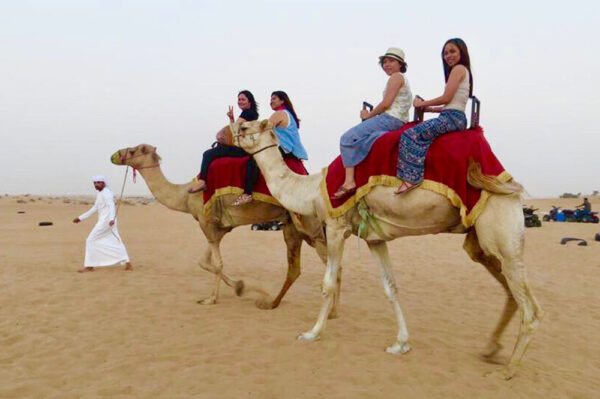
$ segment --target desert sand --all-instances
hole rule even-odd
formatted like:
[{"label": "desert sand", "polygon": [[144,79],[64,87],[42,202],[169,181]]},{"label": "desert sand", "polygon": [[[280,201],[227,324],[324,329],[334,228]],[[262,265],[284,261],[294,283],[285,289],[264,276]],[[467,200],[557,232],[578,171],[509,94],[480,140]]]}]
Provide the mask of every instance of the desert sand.
[{"label": "desert sand", "polygon": [[[463,235],[445,234],[399,239],[389,245],[401,291],[400,297],[411,337],[412,351],[396,357],[383,351],[394,340],[396,331],[394,314],[382,290],[379,272],[365,245],[353,237],[346,242],[339,318],[329,322],[320,342],[297,342],[296,335],[313,327],[321,304],[320,288],[324,267],[312,249],[303,245],[303,273],[276,310],[261,310],[254,306],[255,296],[236,297],[232,289],[223,285],[219,303],[208,307],[195,303],[210,293],[213,277],[196,265],[205,242],[192,216],[171,211],[156,203],[132,200],[119,211],[119,228],[136,270],[126,273],[121,266],[97,269],[94,273],[76,273],[83,263],[85,238],[95,222],[95,216],[77,226],[70,221],[89,207],[92,200],[33,197],[0,197],[0,398],[25,398],[160,397],[229,398],[600,398],[600,242],[593,241],[600,224],[544,223],[542,227],[526,229],[525,262],[532,287],[546,314],[514,380],[506,381],[486,374],[500,368],[479,358],[500,315],[505,299],[503,290],[482,266],[471,261],[462,249]],[[283,282],[286,270],[285,246],[281,232],[255,232],[245,225],[228,234],[221,245],[227,273],[275,294]],[[518,322],[515,318],[508,327],[499,359],[506,362],[516,338]],[[526,200],[546,212],[552,204],[573,207],[582,199]],[[561,237],[579,237],[587,240],[589,246],[559,245]],[[600,198],[592,197],[593,209],[600,209]],[[39,221],[53,221],[53,226],[38,227]]]}]

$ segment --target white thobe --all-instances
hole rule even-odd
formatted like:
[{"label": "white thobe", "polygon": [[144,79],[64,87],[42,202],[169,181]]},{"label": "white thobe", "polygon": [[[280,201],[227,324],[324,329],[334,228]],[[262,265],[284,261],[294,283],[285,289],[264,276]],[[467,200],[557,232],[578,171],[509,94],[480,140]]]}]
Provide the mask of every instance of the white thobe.
[{"label": "white thobe", "polygon": [[92,267],[111,266],[116,264],[129,262],[129,258],[126,249],[118,232],[116,219],[112,228],[109,224],[110,221],[115,219],[115,205],[114,196],[111,190],[106,186],[102,191],[98,192],[95,202],[92,208],[78,217],[82,221],[98,211],[98,221],[90,233],[86,241],[86,247],[84,265],[86,267]]}]

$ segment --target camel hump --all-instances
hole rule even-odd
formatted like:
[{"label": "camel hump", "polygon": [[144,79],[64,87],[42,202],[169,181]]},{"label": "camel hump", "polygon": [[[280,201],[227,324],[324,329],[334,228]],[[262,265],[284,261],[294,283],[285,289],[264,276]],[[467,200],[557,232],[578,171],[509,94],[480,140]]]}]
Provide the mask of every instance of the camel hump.
[{"label": "camel hump", "polygon": [[467,174],[467,180],[469,184],[477,188],[496,194],[508,195],[513,194],[520,194],[524,191],[522,185],[511,179],[510,181],[504,182],[497,178],[497,177],[486,175],[482,172],[481,165],[479,162],[470,161]]}]

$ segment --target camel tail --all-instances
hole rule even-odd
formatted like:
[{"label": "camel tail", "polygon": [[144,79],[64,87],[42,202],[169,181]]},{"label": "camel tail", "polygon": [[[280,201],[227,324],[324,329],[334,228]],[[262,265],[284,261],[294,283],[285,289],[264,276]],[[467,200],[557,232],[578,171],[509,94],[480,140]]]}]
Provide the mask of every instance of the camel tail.
[{"label": "camel tail", "polygon": [[467,176],[467,180],[470,185],[495,194],[508,195],[521,195],[524,189],[522,185],[512,179],[508,182],[503,182],[495,177],[483,174],[480,164],[471,160],[468,169]]}]

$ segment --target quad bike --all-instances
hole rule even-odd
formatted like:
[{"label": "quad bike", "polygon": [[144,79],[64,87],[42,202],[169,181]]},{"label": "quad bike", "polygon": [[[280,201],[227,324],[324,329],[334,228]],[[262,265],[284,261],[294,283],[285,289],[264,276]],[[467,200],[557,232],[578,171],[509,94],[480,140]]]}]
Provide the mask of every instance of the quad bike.
[{"label": "quad bike", "polygon": [[572,221],[576,222],[587,223],[599,223],[599,221],[598,212],[596,212],[586,211],[582,209],[578,209],[574,211],[574,212]]},{"label": "quad bike", "polygon": [[559,207],[553,206],[549,213],[543,216],[543,221],[558,221],[590,223],[599,223],[598,212],[587,212],[581,209],[573,210],[566,209],[562,209]]},{"label": "quad bike", "polygon": [[271,222],[261,223],[256,223],[251,225],[251,230],[256,231],[261,230],[265,230],[276,231],[281,229],[282,227],[282,223],[275,221]]},{"label": "quad bike", "polygon": [[550,213],[544,215],[543,217],[543,221],[558,221],[558,215],[562,213],[561,208],[556,206],[552,205],[552,209],[548,212]]},{"label": "quad bike", "polygon": [[536,209],[532,207],[523,206],[524,220],[525,226],[528,227],[541,227],[542,224],[537,214],[534,213],[539,209]]}]

